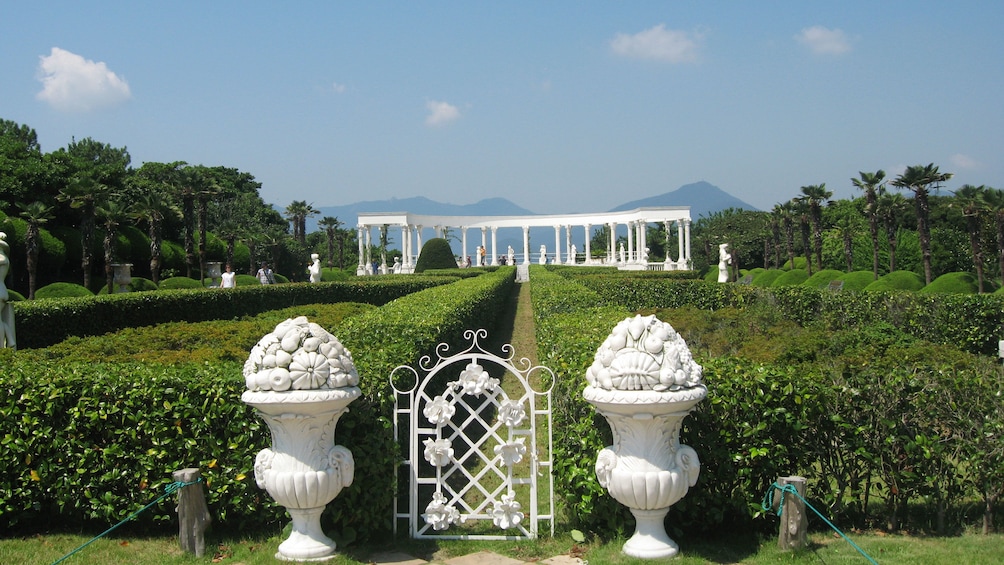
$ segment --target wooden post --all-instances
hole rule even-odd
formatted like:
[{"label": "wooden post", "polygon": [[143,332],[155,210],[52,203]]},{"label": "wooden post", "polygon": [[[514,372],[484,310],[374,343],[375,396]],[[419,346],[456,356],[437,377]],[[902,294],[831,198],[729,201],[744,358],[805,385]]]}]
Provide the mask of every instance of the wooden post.
[{"label": "wooden post", "polygon": [[[783,551],[803,548],[806,546],[807,520],[805,504],[802,499],[789,492],[784,494],[784,505],[782,509],[779,536],[779,548]],[[804,498],[806,489],[806,479],[798,476],[779,477],[778,484],[782,487],[789,485],[794,487],[800,496]],[[782,493],[775,493],[775,499],[780,500]]]},{"label": "wooden post", "polygon": [[[204,556],[205,552],[204,532],[211,521],[204,494],[202,484],[192,484],[178,490],[179,542],[183,551],[193,553],[198,557]],[[198,481],[201,475],[199,468],[186,468],[172,473],[174,481],[188,483]]]}]

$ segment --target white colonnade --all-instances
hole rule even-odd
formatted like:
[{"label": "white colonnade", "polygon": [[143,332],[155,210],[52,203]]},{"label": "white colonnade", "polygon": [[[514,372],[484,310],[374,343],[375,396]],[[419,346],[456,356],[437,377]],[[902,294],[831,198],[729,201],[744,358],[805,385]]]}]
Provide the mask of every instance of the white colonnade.
[{"label": "white colonnade", "polygon": [[[514,260],[526,265],[541,262],[541,251],[531,253],[530,228],[553,228],[553,248],[547,244],[547,238],[541,240],[547,264],[614,265],[621,269],[640,270],[648,269],[671,270],[685,270],[691,267],[690,207],[647,207],[628,211],[579,214],[511,216],[435,216],[406,213],[362,213],[358,216],[357,231],[359,246],[358,275],[393,272],[412,273],[422,246],[424,228],[434,228],[434,237],[443,237],[448,230],[455,236],[460,231],[461,263],[470,255],[473,266],[480,265],[479,247],[484,249],[485,265],[500,265],[500,258],[509,256],[508,249],[499,249],[499,232],[515,237],[522,236],[522,245],[514,249]],[[379,242],[381,230],[387,230],[388,237],[399,234],[398,244],[402,253],[400,264],[388,265],[386,257],[374,257],[371,251],[375,241]],[[648,261],[649,247],[647,228],[651,224],[662,224],[667,235],[665,260],[655,263]],[[595,258],[590,243],[596,229],[609,229],[605,253]],[[670,236],[674,231],[677,243],[675,260],[670,245]],[[577,231],[581,234],[581,245],[576,245],[574,238]],[[472,240],[480,243],[471,250]],[[627,239],[618,245],[620,236]]]}]

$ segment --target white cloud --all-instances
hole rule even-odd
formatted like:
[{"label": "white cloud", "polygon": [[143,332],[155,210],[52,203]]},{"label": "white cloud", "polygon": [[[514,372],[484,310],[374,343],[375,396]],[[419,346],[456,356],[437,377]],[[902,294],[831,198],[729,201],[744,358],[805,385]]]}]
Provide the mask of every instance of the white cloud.
[{"label": "white cloud", "polygon": [[813,26],[804,29],[794,37],[798,42],[808,47],[813,53],[818,54],[838,55],[851,51],[851,41],[841,29],[831,29],[821,26]]},{"label": "white cloud", "polygon": [[426,125],[433,126],[441,126],[457,120],[461,117],[460,110],[456,107],[446,102],[438,101],[428,101],[426,106],[430,113],[425,120]]},{"label": "white cloud", "polygon": [[128,83],[109,69],[104,62],[96,62],[85,59],[81,56],[54,46],[49,56],[40,56],[38,77],[44,88],[35,96],[40,100],[47,102],[56,110],[68,112],[85,112],[115,105],[132,98]]},{"label": "white cloud", "polygon": [[664,24],[660,24],[651,28],[632,35],[620,33],[615,36],[610,42],[610,46],[615,54],[629,58],[650,59],[674,63],[696,62],[698,58],[698,52],[703,34],[699,32],[692,33],[676,30],[666,30]]},{"label": "white cloud", "polygon": [[974,169],[978,167],[979,163],[971,157],[963,154],[953,154],[949,159],[952,164],[957,168],[962,169]]}]

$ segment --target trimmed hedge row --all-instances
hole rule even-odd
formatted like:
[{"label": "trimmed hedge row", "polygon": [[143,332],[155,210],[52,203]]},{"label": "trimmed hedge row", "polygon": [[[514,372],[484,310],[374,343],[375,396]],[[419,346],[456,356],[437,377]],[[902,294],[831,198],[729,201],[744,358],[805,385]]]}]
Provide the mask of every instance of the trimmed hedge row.
[{"label": "trimmed hedge row", "polygon": [[[62,528],[113,523],[149,502],[169,480],[172,470],[199,465],[207,482],[208,499],[215,522],[229,528],[277,527],[285,522],[285,511],[254,485],[252,469],[256,452],[271,443],[267,428],[239,398],[244,389],[241,361],[166,365],[153,364],[76,362],[65,358],[45,360],[44,351],[0,351],[0,387],[0,525],[23,532],[51,527],[55,517]],[[325,527],[344,535],[377,536],[391,532],[395,478],[393,470],[401,457],[392,435],[389,372],[399,364],[413,364],[441,342],[459,343],[466,328],[492,327],[513,288],[516,269],[508,269],[415,292],[328,328],[351,350],[359,372],[363,395],[338,422],[336,441],[352,450],[356,465],[356,481],[325,511]],[[173,502],[167,500],[134,520],[134,527],[141,529],[174,520]]]},{"label": "trimmed hedge row", "polygon": [[[997,355],[998,340],[1004,338],[1004,296],[989,294],[978,295],[946,294],[931,295],[908,292],[833,292],[797,286],[762,288],[745,285],[710,283],[699,281],[673,281],[612,275],[602,276],[574,276],[574,280],[602,296],[607,301],[633,311],[645,308],[675,308],[690,304],[700,309],[715,310],[728,307],[741,308],[755,303],[777,309],[786,317],[801,324],[819,321],[831,328],[887,322],[915,337],[935,343],[950,345],[964,351],[985,355]],[[573,276],[575,271],[561,271],[562,275]]]},{"label": "trimmed hedge row", "polygon": [[239,287],[232,289],[199,289],[117,294],[86,297],[14,302],[18,348],[37,348],[57,343],[71,336],[98,335],[124,328],[178,321],[199,321],[234,318],[301,304],[347,302],[357,302],[380,305],[421,290],[451,283],[456,278],[396,276],[392,278],[313,284],[293,284]]}]

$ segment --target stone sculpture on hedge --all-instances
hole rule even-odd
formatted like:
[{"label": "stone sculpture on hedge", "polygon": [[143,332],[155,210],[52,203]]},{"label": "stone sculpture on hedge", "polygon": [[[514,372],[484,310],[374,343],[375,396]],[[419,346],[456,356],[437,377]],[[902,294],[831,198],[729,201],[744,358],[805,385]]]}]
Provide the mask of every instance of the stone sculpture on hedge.
[{"label": "stone sculpture on hedge", "polygon": [[7,348],[16,349],[16,340],[13,307],[10,300],[10,296],[5,283],[10,267],[10,248],[6,241],[6,234],[0,231],[0,347]]},{"label": "stone sculpture on hedge", "polygon": [[720,283],[728,282],[729,278],[729,266],[732,262],[732,257],[728,250],[728,243],[723,243],[719,245],[718,281]]},{"label": "stone sculpture on hedge", "polygon": [[672,557],[678,553],[679,547],[666,533],[663,521],[671,506],[682,498],[696,482],[700,471],[699,457],[694,449],[678,442],[683,418],[708,394],[702,379],[702,367],[695,362],[683,338],[669,325],[652,316],[636,316],[621,321],[596,351],[593,364],[586,371],[587,386],[582,396],[608,420],[613,433],[613,445],[599,451],[595,468],[599,483],[619,502],[629,507],[636,520],[635,534],[624,544],[623,553],[640,558]]},{"label": "stone sculpture on hedge", "polygon": [[311,255],[312,263],[308,267],[309,277],[310,283],[317,283],[321,282],[321,264],[319,258],[319,254],[315,253]]},{"label": "stone sculpture on hedge", "polygon": [[277,559],[291,561],[313,561],[326,559],[335,555],[336,543],[324,534],[320,526],[320,517],[326,505],[354,480],[354,462],[352,454],[345,446],[334,445],[334,433],[339,419],[350,403],[360,396],[359,379],[350,352],[331,334],[305,317],[297,317],[280,323],[253,347],[243,369],[247,389],[242,395],[242,401],[251,406],[268,425],[272,435],[272,446],[259,452],[254,462],[254,473],[257,485],[265,490],[289,512],[292,518],[292,533],[278,547]]}]

